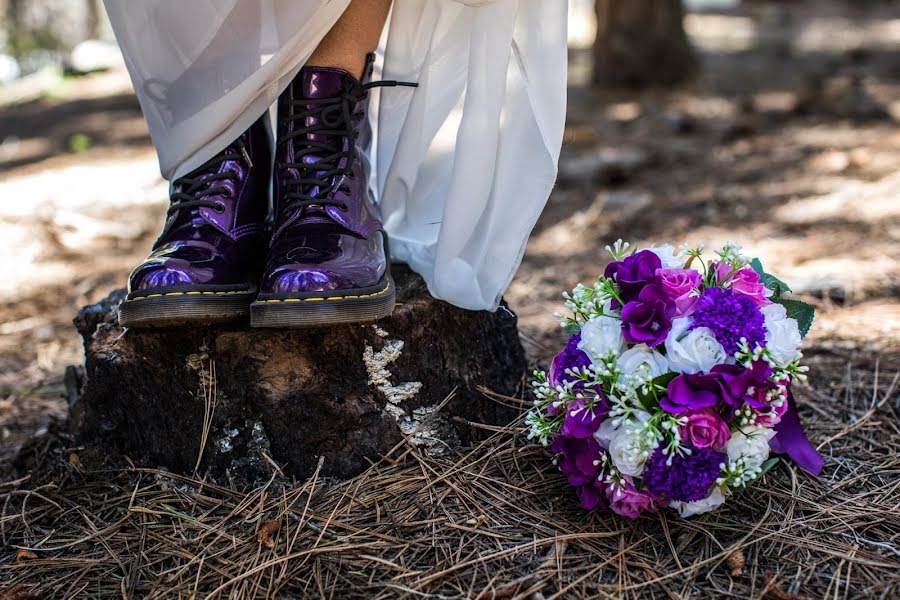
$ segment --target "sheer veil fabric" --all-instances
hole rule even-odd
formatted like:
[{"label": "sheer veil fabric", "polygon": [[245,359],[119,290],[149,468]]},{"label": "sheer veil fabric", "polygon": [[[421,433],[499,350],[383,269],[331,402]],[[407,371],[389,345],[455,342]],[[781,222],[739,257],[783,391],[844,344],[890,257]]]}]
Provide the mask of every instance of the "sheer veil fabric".
[{"label": "sheer veil fabric", "polygon": [[[373,185],[391,242],[392,255],[422,275],[433,295],[466,309],[495,310],[521,259],[527,239],[552,190],[564,127],[566,92],[566,2],[562,0],[395,0],[380,53],[382,78],[418,82],[418,88],[388,88],[377,95],[372,117],[376,124]],[[350,0],[104,0],[156,147],[163,176],[173,181],[206,161],[252,124],[277,98],[344,10]]]}]

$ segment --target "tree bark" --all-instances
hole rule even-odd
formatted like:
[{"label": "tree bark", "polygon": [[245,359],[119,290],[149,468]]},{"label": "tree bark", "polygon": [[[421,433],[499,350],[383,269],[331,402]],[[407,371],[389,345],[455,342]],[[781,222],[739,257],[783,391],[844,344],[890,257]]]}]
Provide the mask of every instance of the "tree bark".
[{"label": "tree bark", "polygon": [[523,379],[525,360],[513,314],[504,305],[496,313],[464,311],[430,297],[421,279],[404,267],[396,267],[398,306],[393,316],[377,323],[304,330],[253,330],[243,324],[226,327],[164,330],[155,332],[123,331],[115,319],[124,292],[120,289],[101,302],[83,309],[74,321],[86,344],[83,382],[69,376],[71,425],[84,443],[109,446],[141,464],[190,473],[196,470],[253,481],[266,476],[275,463],[288,474],[306,477],[322,459],[322,474],[344,477],[357,474],[405,439],[433,453],[442,453],[479,436],[471,423],[505,425],[517,416],[518,409],[479,392],[482,386],[505,396],[515,396]]},{"label": "tree bark", "polygon": [[594,79],[596,83],[637,87],[652,85],[669,85],[680,82],[692,75],[696,67],[696,61],[683,26],[684,11],[681,0],[596,0],[597,36],[594,47]]}]

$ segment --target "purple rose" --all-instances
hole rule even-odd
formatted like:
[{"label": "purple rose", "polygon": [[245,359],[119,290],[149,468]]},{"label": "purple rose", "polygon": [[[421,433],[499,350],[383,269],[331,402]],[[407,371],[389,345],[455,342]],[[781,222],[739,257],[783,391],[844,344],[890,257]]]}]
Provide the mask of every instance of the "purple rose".
[{"label": "purple rose", "polygon": [[723,450],[730,438],[731,434],[728,424],[722,419],[719,413],[711,408],[685,412],[687,422],[679,427],[679,431],[682,438],[687,444],[699,449],[706,449]]},{"label": "purple rose", "polygon": [[[625,258],[621,261],[615,261],[606,266],[604,275],[615,280],[620,290],[620,294],[624,303],[637,299],[641,291],[648,283],[657,282],[656,271],[661,268],[660,258],[650,250],[643,250]],[[619,303],[613,300],[613,308],[619,308]]]},{"label": "purple rose", "polygon": [[591,437],[583,439],[570,438],[564,435],[558,435],[553,440],[550,447],[551,451],[557,455],[557,465],[561,473],[565,475],[570,485],[577,487],[593,483],[599,474],[599,462],[602,457],[600,445]]},{"label": "purple rose", "polygon": [[777,386],[769,379],[773,370],[765,361],[755,361],[750,369],[737,365],[721,364],[712,368],[711,373],[721,377],[728,392],[727,402],[736,408],[745,403],[754,408],[764,408],[769,406],[766,396],[769,390],[773,389]]},{"label": "purple rose", "polygon": [[634,520],[643,513],[656,511],[661,505],[658,501],[645,490],[637,490],[630,476],[625,476],[623,480],[624,486],[608,486],[605,491],[609,502],[610,510],[617,514]]},{"label": "purple rose", "polygon": [[649,346],[656,346],[664,342],[671,328],[673,319],[676,311],[675,303],[670,300],[658,285],[646,285],[635,300],[627,303],[623,308],[621,314],[624,341],[632,344],[645,343]]},{"label": "purple rose", "polygon": [[609,411],[609,405],[605,397],[601,395],[593,399],[593,404],[589,407],[587,399],[577,399],[568,404],[561,432],[565,436],[581,439],[591,437],[599,427],[601,421],[605,418]]},{"label": "purple rose", "polygon": [[660,279],[662,289],[665,293],[676,305],[676,317],[689,316],[693,311],[699,297],[691,294],[701,287],[701,274],[692,269],[660,269],[656,272]]},{"label": "purple rose", "polygon": [[677,414],[733,403],[731,393],[720,373],[699,373],[693,374],[683,373],[673,379],[668,385],[666,395],[660,399],[660,406],[666,411],[673,414]]},{"label": "purple rose", "polygon": [[747,296],[759,306],[763,306],[773,303],[768,298],[775,293],[766,287],[761,283],[759,274],[751,268],[745,267],[733,272],[733,267],[723,262],[718,262],[715,266],[718,279],[720,283],[731,283],[730,288],[736,294]]}]

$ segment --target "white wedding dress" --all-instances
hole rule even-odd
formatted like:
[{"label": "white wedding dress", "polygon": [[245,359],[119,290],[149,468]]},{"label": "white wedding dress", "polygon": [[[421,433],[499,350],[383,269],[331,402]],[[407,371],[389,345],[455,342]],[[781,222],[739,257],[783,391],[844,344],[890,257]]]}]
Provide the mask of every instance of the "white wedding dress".
[{"label": "white wedding dress", "polygon": [[[418,82],[418,88],[386,88],[373,98],[375,189],[395,260],[405,262],[424,277],[432,295],[468,309],[495,309],[521,260],[527,239],[551,191],[563,134],[566,96],[566,2],[562,0],[395,0],[382,45],[382,78]],[[346,0],[104,0],[154,142],[163,176],[171,181],[191,171],[225,147],[273,104],[350,1]]]}]

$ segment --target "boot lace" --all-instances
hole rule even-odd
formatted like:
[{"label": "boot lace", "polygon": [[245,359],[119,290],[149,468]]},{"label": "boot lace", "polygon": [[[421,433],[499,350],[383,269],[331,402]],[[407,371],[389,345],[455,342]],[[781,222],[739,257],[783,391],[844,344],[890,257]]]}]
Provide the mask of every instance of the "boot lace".
[{"label": "boot lace", "polygon": [[210,208],[220,213],[225,211],[225,204],[212,198],[218,196],[231,197],[232,189],[223,183],[227,181],[237,181],[240,174],[233,168],[220,172],[221,165],[229,161],[241,161],[249,167],[253,166],[244,140],[241,136],[236,142],[189,174],[176,180],[173,187],[176,191],[171,195],[167,218],[177,211],[202,207]]},{"label": "boot lace", "polygon": [[[354,118],[361,118],[364,114],[351,112],[356,104],[363,99],[371,88],[404,86],[417,87],[418,83],[383,80],[363,84],[346,82],[340,95],[328,98],[301,99],[287,101],[291,111],[284,123],[298,122],[292,131],[280,137],[279,142],[284,143],[300,137],[304,143],[293,145],[294,161],[282,163],[284,168],[295,170],[299,176],[285,179],[287,191],[283,195],[285,211],[301,210],[314,206],[335,206],[346,211],[346,205],[333,197],[336,191],[350,192],[346,180],[353,177],[352,170],[353,155],[359,131],[354,126]],[[308,138],[310,133],[328,136],[325,140]],[[304,156],[316,156],[315,162],[303,162]],[[307,117],[314,117],[313,122],[308,126],[303,123]]]}]

